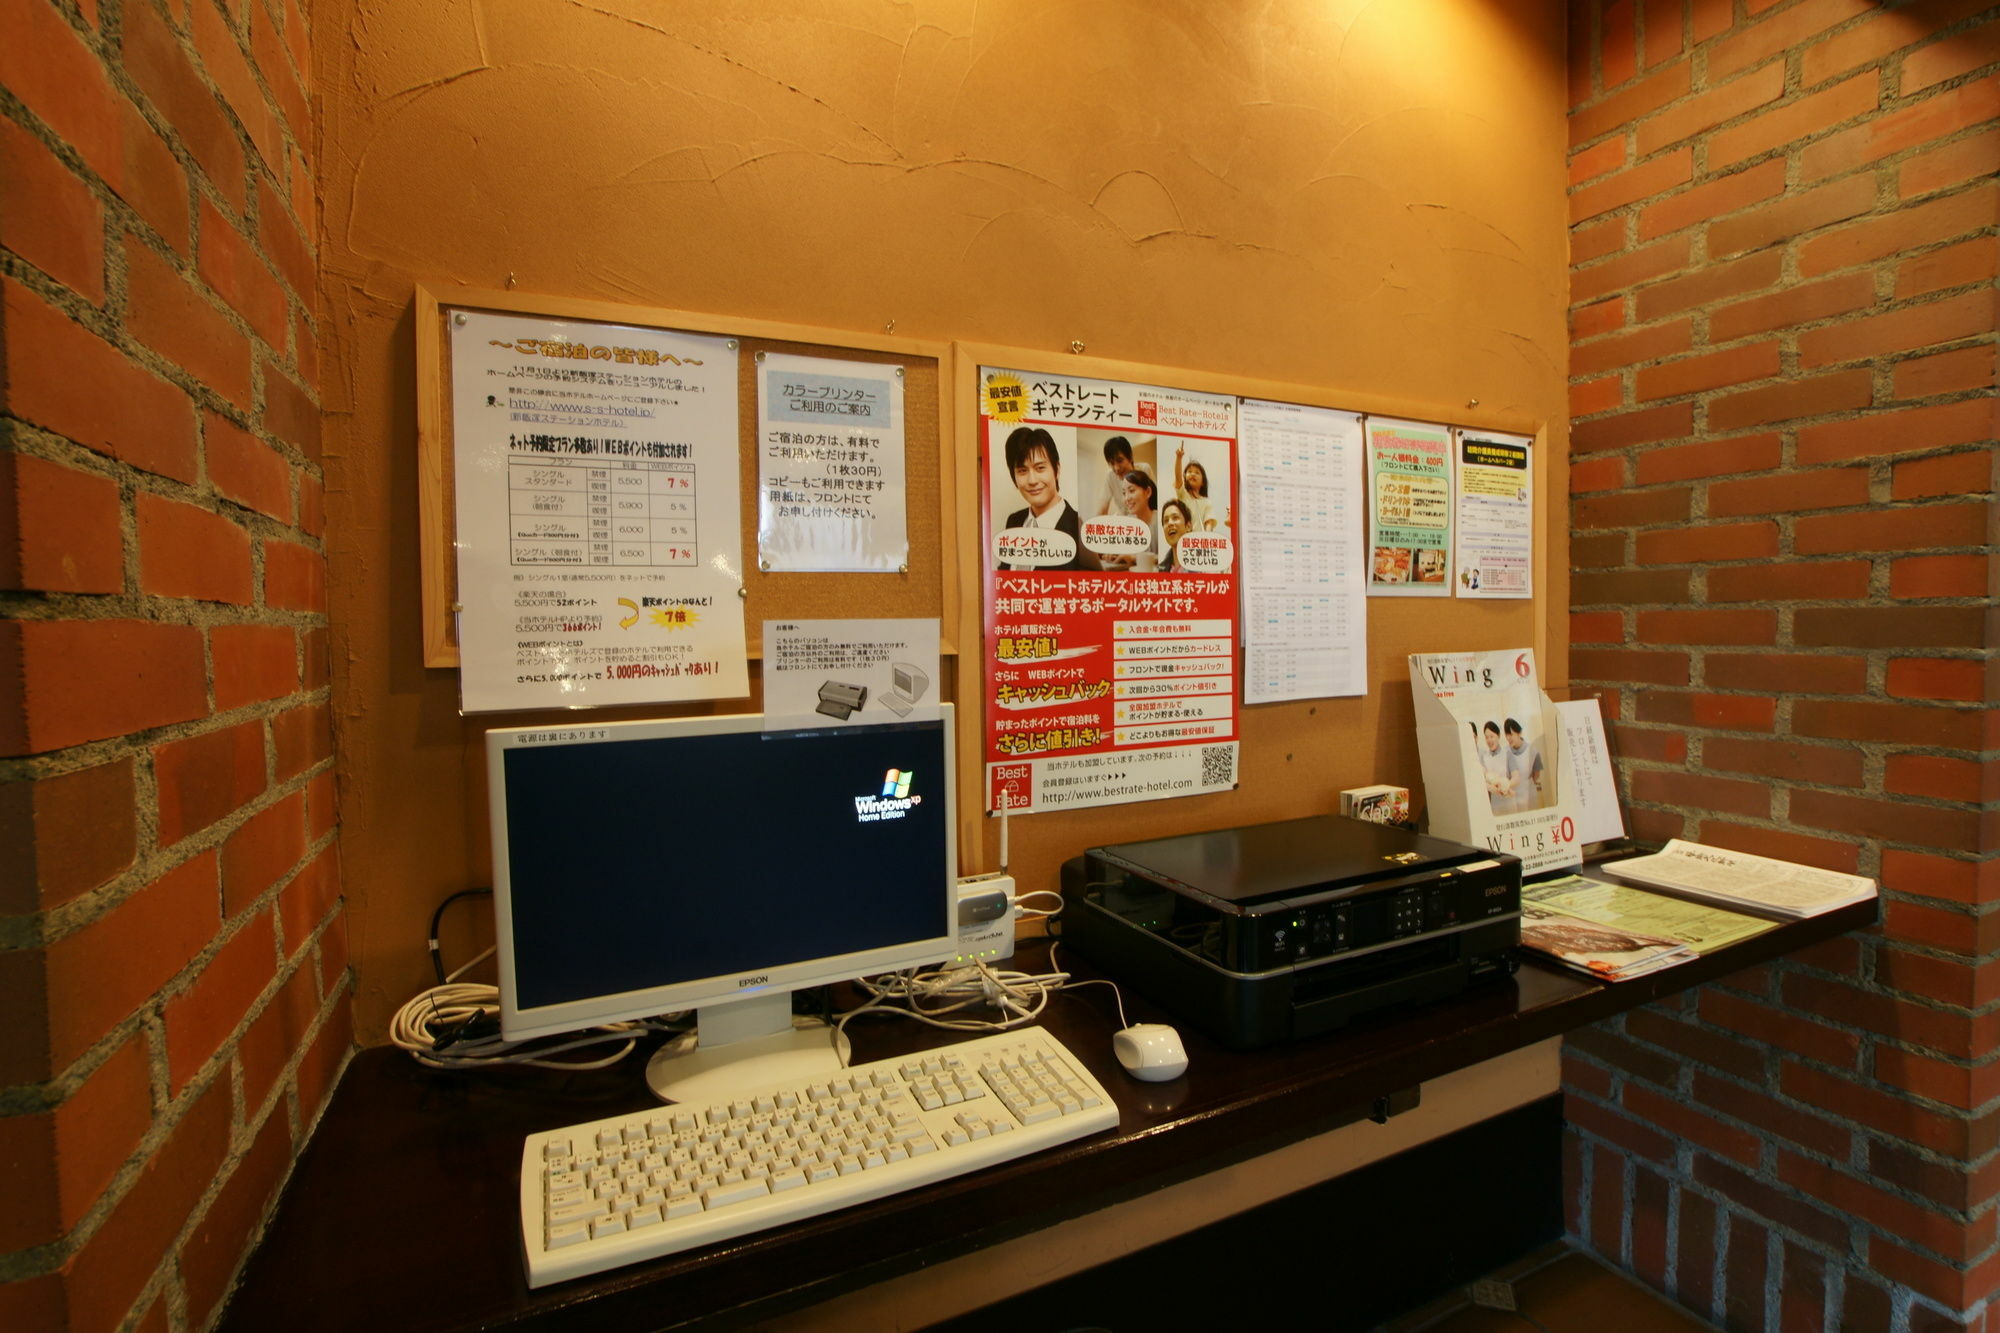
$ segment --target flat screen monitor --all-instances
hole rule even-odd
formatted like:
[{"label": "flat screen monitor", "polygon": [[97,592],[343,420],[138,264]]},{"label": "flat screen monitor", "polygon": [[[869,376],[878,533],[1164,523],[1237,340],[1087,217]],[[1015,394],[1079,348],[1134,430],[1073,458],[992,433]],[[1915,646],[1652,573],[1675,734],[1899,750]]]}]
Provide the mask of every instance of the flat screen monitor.
[{"label": "flat screen monitor", "polygon": [[660,1094],[682,1101],[720,1088],[838,1067],[842,1059],[826,1027],[793,1022],[791,992],[854,977],[941,961],[955,952],[956,930],[952,718],[947,706],[938,719],[767,732],[763,716],[745,715],[494,730],[487,739],[502,1034],[517,1040],[690,1009],[699,1011],[695,1048],[657,1056],[649,1079]]}]

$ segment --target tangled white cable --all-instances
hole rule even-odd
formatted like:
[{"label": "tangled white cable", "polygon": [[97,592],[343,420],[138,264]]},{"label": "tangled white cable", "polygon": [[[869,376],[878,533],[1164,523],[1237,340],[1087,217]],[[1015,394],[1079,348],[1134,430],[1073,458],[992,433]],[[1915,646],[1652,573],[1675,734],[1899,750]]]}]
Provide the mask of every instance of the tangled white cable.
[{"label": "tangled white cable", "polygon": [[[1124,1027],[1122,995],[1115,984],[1107,981],[1072,982],[1070,973],[1053,966],[1059,945],[1050,945],[1051,970],[1037,974],[994,968],[983,962],[955,968],[893,973],[857,980],[856,985],[871,996],[867,1002],[838,1016],[834,1026],[842,1030],[851,1019],[875,1014],[905,1017],[944,1030],[980,1032],[1004,1031],[1032,1021],[1045,1009],[1051,996],[1066,987],[1108,984],[1113,990]],[[1003,1012],[1000,1018],[973,1017],[965,1012],[977,1006],[989,1006]]]},{"label": "tangled white cable", "polygon": [[[496,1023],[500,1014],[498,988],[487,984],[457,982],[457,978],[495,952],[490,948],[451,973],[445,983],[425,990],[400,1007],[391,1020],[390,1040],[422,1064],[441,1069],[485,1068],[500,1064],[514,1064],[563,1070],[590,1070],[611,1066],[631,1051],[645,1023],[610,1024],[552,1046],[505,1040],[497,1031],[447,1042],[445,1035],[484,1020]],[[612,1041],[623,1043],[613,1054],[594,1060],[563,1061],[546,1058],[560,1053]]]}]

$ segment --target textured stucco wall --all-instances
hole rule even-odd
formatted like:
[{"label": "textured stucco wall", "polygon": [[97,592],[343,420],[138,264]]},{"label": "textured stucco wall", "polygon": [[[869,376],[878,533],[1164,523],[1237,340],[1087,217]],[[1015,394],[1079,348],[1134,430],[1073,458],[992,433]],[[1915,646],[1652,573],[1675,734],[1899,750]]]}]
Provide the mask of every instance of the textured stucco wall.
[{"label": "textured stucco wall", "polygon": [[[646,4],[635,0],[327,0],[316,8],[322,125],[325,405],[337,710],[350,915],[364,1041],[423,978],[422,924],[435,901],[484,872],[469,728],[457,717],[455,676],[420,667],[416,564],[412,282],[498,286],[846,328],[1054,349],[1080,339],[1094,356],[1338,387],[1447,408],[1473,398],[1511,420],[1549,423],[1557,453],[1565,439],[1563,7],[1551,0],[1480,4],[1463,0],[1057,3]],[[1178,803],[1159,802],[1135,817],[1166,832]]]}]

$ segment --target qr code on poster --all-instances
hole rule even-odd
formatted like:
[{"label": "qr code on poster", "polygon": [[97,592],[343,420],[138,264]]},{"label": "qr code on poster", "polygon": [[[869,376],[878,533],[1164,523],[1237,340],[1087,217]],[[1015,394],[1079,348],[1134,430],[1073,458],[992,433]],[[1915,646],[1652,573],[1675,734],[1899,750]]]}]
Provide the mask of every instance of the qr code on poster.
[{"label": "qr code on poster", "polygon": [[1232,745],[1215,745],[1202,748],[1201,769],[1200,786],[1204,789],[1212,789],[1225,786],[1233,786],[1235,782],[1234,774],[1236,750]]}]

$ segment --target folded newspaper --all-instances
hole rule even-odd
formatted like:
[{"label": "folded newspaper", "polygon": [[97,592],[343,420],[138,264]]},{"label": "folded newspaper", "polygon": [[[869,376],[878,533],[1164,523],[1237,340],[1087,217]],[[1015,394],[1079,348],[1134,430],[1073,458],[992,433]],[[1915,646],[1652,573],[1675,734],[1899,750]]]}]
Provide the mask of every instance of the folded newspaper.
[{"label": "folded newspaper", "polygon": [[1688,945],[1672,939],[1615,928],[1564,913],[1546,905],[1523,900],[1520,943],[1571,968],[1608,981],[1630,979],[1694,957]]},{"label": "folded newspaper", "polygon": [[1874,898],[1878,892],[1875,880],[1675,839],[1655,854],[1603,864],[1602,869],[1622,879],[1681,896],[1786,919],[1809,917]]}]

